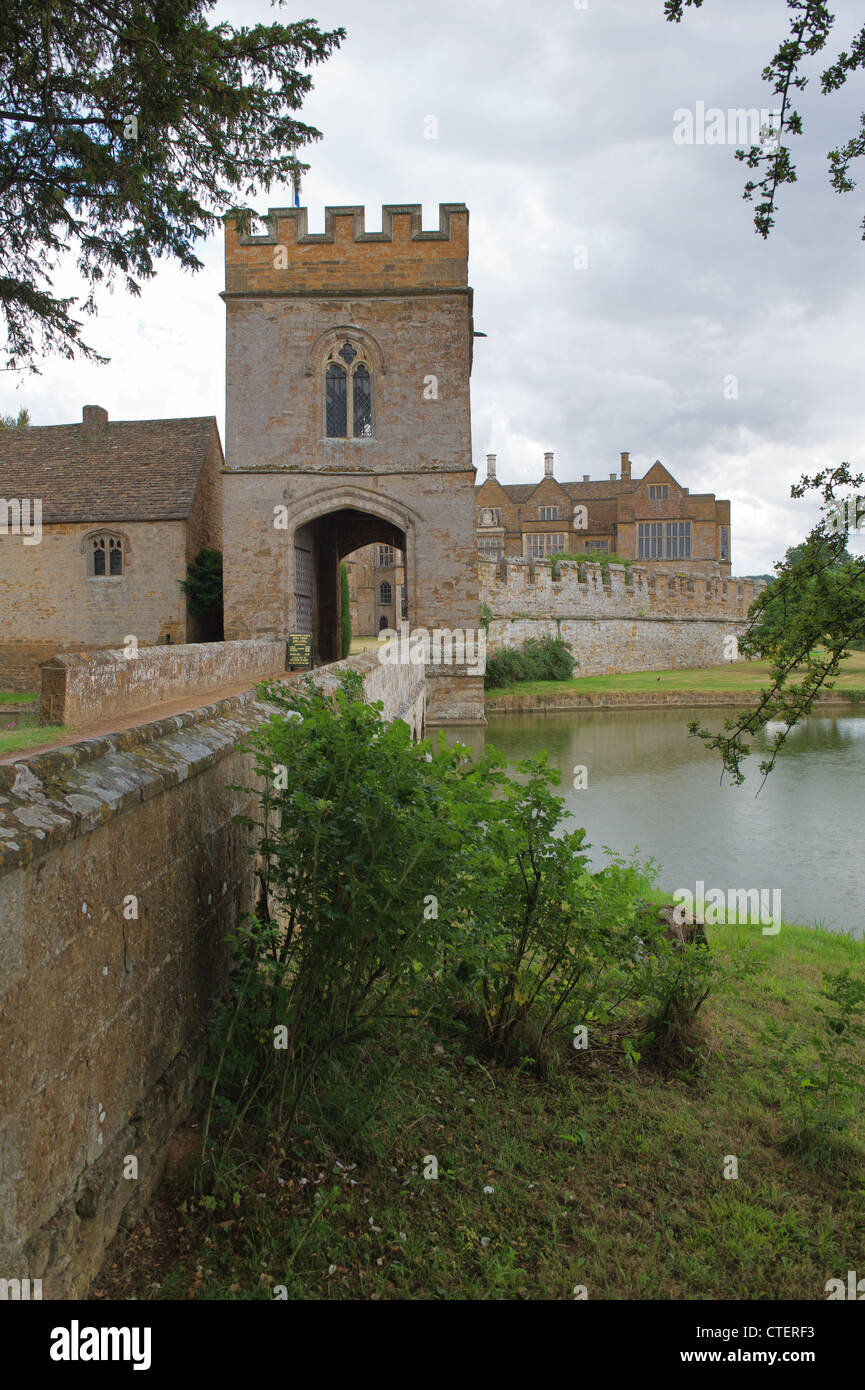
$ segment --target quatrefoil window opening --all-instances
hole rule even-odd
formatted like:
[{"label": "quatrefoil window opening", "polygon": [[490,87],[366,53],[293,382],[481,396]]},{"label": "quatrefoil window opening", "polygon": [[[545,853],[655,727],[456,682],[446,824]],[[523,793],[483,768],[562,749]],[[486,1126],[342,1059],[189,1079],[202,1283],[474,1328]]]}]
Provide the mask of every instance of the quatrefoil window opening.
[{"label": "quatrefoil window opening", "polygon": [[371,412],[372,398],[370,369],[357,348],[348,340],[333,348],[328,356],[325,375],[326,397],[326,435],[331,438],[359,438],[372,437]]}]

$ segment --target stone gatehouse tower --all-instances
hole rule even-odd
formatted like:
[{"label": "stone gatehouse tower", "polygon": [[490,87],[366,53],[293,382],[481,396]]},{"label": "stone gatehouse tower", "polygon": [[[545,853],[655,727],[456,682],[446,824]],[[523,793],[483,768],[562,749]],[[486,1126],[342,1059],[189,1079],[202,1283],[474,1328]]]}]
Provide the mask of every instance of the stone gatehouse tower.
[{"label": "stone gatehouse tower", "polygon": [[[468,285],[468,210],[463,204],[443,204],[438,231],[423,230],[420,205],[385,206],[381,232],[365,232],[362,207],[327,207],[324,233],[308,233],[306,208],[272,209],[264,236],[244,232],[232,217],[226,220],[227,404],[224,491],[225,637],[282,637],[293,631],[312,631],[315,664],[339,659],[339,561],[370,542],[401,549],[405,558],[405,596],[410,628],[478,630],[479,611],[469,387],[473,341],[472,292]],[[463,667],[427,667],[430,722],[483,720],[482,678]]]}]

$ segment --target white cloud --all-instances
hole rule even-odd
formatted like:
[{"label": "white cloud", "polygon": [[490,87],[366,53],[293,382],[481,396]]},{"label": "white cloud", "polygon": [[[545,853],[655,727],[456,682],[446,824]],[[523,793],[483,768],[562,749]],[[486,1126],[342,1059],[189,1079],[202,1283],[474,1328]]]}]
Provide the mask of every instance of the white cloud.
[{"label": "white cloud", "polygon": [[[473,379],[473,459],[483,476],[485,452],[497,452],[499,478],[518,482],[541,475],[543,450],[554,448],[559,477],[606,477],[629,448],[637,474],[658,456],[691,491],[713,491],[733,502],[733,560],[737,573],[762,572],[807,530],[817,508],[788,498],[798,474],[845,459],[862,464],[861,324],[863,320],[861,197],[830,192],[824,152],[858,128],[858,109],[850,91],[822,99],[815,81],[796,100],[806,120],[806,137],[796,143],[800,182],[780,193],[778,227],[766,243],[756,235],[741,189],[747,174],[728,146],[675,146],[673,111],[701,102],[723,108],[774,105],[760,72],[786,30],[787,6],[731,0],[689,11],[681,25],[665,24],[662,0],[590,1],[585,12],[562,0],[527,7],[521,0],[352,0],[322,0],[315,8],[322,28],[347,25],[345,45],[320,69],[302,117],[325,134],[305,155],[312,167],[303,190],[313,228],[322,227],[325,204],[365,203],[369,228],[379,227],[382,202],[422,202],[427,225],[437,225],[437,202],[466,200],[471,210],[471,277],[478,330]],[[201,252],[206,268],[194,277],[166,265],[135,301],[122,292],[102,298],[100,315],[86,325],[93,344],[113,359],[107,368],[50,360],[39,378],[0,377],[0,410],[26,403],[37,423],[77,419],[84,402],[102,403],[114,418],[215,413],[223,429],[224,365],[221,243],[213,238]],[[218,4],[215,16],[246,24],[274,17],[264,0]],[[837,44],[848,44],[857,26],[854,0],[837,0]],[[588,247],[588,269],[574,268],[574,246]],[[437,116],[438,140],[424,140],[424,119]],[[724,378],[738,379],[738,400],[724,400]],[[276,191],[269,202],[287,202],[288,190]]]}]

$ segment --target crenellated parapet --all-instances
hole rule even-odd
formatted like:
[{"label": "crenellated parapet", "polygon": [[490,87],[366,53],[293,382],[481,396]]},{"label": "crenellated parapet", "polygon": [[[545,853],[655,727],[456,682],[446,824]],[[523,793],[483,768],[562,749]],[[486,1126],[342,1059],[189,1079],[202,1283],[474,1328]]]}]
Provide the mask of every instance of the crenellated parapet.
[{"label": "crenellated parapet", "polygon": [[337,288],[340,294],[389,291],[468,292],[468,208],[461,203],[442,203],[439,208],[439,228],[423,229],[421,204],[385,205],[382,210],[382,231],[366,231],[364,206],[326,207],[324,232],[309,232],[307,208],[274,208],[257,220],[267,226],[263,232],[252,231],[253,213],[230,214],[225,218],[226,297],[243,294],[272,295],[323,292]]},{"label": "crenellated parapet", "polygon": [[688,574],[657,566],[602,564],[593,562],[557,561],[554,578],[551,561],[507,557],[502,562],[479,560],[480,599],[487,604],[495,618],[585,619],[620,618],[659,619],[714,619],[745,623],[750,605],[765,586],[764,581]]}]

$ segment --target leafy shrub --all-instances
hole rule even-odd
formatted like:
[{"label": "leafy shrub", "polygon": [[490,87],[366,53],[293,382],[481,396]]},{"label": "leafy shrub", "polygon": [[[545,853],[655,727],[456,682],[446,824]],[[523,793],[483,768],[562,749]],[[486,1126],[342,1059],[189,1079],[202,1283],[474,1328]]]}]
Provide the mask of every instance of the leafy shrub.
[{"label": "leafy shrub", "polygon": [[340,563],[340,609],[341,631],[341,656],[345,659],[350,654],[352,634],[350,603],[350,586],[347,566],[345,562]]},{"label": "leafy shrub", "polygon": [[611,564],[619,564],[624,566],[627,571],[635,562],[633,558],[621,556],[615,552],[556,552],[550,556],[553,579],[557,578],[558,565],[562,561],[573,562],[580,565],[586,562],[600,563],[602,568],[602,578],[606,579],[607,568]]},{"label": "leafy shrub", "polygon": [[220,1004],[214,1026],[206,1148],[213,1176],[226,1164],[234,1138],[252,1116],[259,1127],[291,1127],[303,1097],[325,1063],[350,1057],[394,1015],[407,1022],[406,994],[415,973],[431,976],[440,948],[437,924],[426,899],[435,894],[442,868],[457,850],[464,826],[452,787],[462,755],[414,744],[404,722],[381,723],[380,706],[363,703],[361,677],[349,670],[332,698],[324,696],[309,679],[300,690],[266,682],[260,693],[280,711],[250,737],[259,776],[259,819],[237,818],[256,832],[261,887],[255,912],[245,917],[229,939],[235,965],[229,997]]},{"label": "leafy shrub", "polygon": [[325,695],[308,678],[300,688],[267,681],[259,690],[276,711],[250,738],[258,778],[256,815],[237,819],[252,830],[259,874],[258,900],[229,938],[235,968],[213,1022],[202,1170],[206,1205],[241,1201],[263,1143],[279,1150],[300,1115],[356,1132],[367,1124],[400,1062],[384,1055],[411,1047],[417,1030],[456,1024],[480,1030],[482,1046],[502,1062],[531,1059],[546,1071],[556,1055],[574,1056],[569,1044],[576,1027],[604,1028],[615,1019],[690,988],[673,945],[648,933],[640,908],[652,871],[619,859],[592,873],[582,830],[564,832],[563,800],[552,792],[559,776],[542,758],[509,765],[493,750],[477,762],[463,746],[412,744],[407,724],[381,722],[381,705],[364,703],[361,676],[348,670],[333,693]]},{"label": "leafy shrub", "polygon": [[547,636],[539,639],[530,637],[521,649],[502,648],[486,660],[485,688],[493,688],[524,681],[547,680],[567,680],[572,677],[575,665],[571,646],[558,637]]},{"label": "leafy shrub", "polygon": [[636,1061],[644,1055],[685,1075],[704,1071],[708,1051],[697,1020],[699,1011],[709,994],[717,966],[704,940],[671,941],[667,934],[667,923],[658,913],[657,905],[651,905],[645,913],[641,930],[642,948],[640,952],[641,975],[639,996],[641,1018]]},{"label": "leafy shrub", "polygon": [[187,565],[187,578],[178,582],[185,595],[189,613],[199,618],[205,640],[219,641],[223,636],[223,559],[221,550],[205,546],[198,553],[193,562]]},{"label": "leafy shrub", "polygon": [[[501,1061],[527,1055],[547,1069],[554,1054],[562,1052],[577,1025],[607,1025],[626,1002],[640,995],[646,972],[639,904],[651,871],[617,858],[600,872],[590,872],[582,828],[562,835],[563,801],[550,790],[559,778],[542,757],[513,765],[521,780],[501,783],[487,817],[483,837],[467,850],[460,903],[459,967],[454,984],[482,1020],[485,1048]],[[658,942],[656,952],[672,956],[671,943]]]},{"label": "leafy shrub", "polygon": [[490,688],[507,685],[530,679],[528,663],[520,650],[514,648],[504,647],[487,657],[484,682],[486,688]]},{"label": "leafy shrub", "polygon": [[831,1160],[833,1151],[860,1106],[865,1066],[857,1059],[857,1050],[865,1036],[865,980],[852,974],[849,967],[826,975],[820,993],[825,1003],[816,1007],[822,1030],[809,1047],[787,1024],[769,1024],[764,1034],[776,1044],[770,1064],[777,1081],[784,1116],[792,1127],[784,1146],[812,1165]]}]

